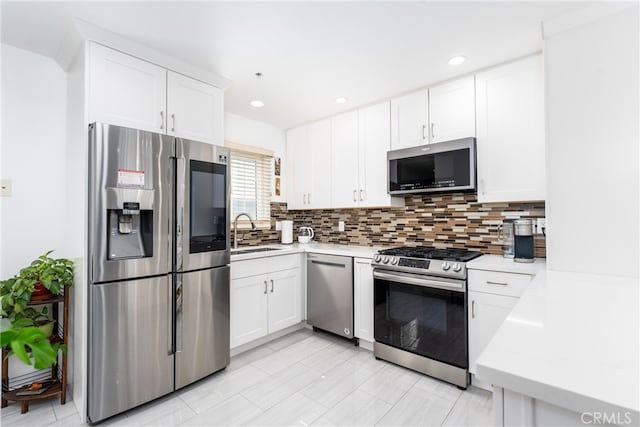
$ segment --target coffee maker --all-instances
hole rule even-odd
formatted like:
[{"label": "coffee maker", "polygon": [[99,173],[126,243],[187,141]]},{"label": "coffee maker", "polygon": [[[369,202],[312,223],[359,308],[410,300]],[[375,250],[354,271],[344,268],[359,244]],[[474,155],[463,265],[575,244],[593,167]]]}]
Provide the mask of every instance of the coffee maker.
[{"label": "coffee maker", "polygon": [[530,263],[534,262],[534,244],[533,219],[518,219],[514,221],[514,261],[517,262]]}]

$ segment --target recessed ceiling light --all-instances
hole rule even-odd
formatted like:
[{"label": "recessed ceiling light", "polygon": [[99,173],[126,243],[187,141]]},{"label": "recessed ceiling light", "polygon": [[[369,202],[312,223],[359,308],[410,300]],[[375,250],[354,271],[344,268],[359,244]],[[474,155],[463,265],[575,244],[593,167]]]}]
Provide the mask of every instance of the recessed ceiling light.
[{"label": "recessed ceiling light", "polygon": [[250,103],[250,105],[256,108],[260,108],[264,107],[264,102],[263,102],[259,100],[252,100]]},{"label": "recessed ceiling light", "polygon": [[335,99],[335,102],[339,104],[343,104],[347,102],[348,100],[348,98],[344,97],[339,97]]},{"label": "recessed ceiling light", "polygon": [[455,57],[450,58],[448,62],[448,64],[452,66],[456,66],[462,64],[467,59],[463,56],[453,56]]}]

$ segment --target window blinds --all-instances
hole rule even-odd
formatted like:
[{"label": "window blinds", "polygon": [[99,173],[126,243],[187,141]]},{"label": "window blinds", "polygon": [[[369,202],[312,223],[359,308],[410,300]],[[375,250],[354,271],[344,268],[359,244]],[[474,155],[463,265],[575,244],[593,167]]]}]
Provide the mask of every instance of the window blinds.
[{"label": "window blinds", "polygon": [[[231,180],[231,218],[233,219],[240,213],[247,213],[262,226],[270,226],[270,208],[271,190],[273,178],[273,157],[261,154],[231,149],[231,166],[230,170]],[[238,220],[246,221],[244,217]]]}]

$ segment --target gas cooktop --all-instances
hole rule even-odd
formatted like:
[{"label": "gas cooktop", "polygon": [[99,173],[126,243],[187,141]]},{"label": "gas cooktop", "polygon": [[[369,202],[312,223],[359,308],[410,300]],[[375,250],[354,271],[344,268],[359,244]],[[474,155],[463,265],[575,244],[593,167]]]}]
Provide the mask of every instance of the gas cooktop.
[{"label": "gas cooktop", "polygon": [[477,251],[470,251],[462,249],[442,249],[430,247],[399,247],[379,251],[378,254],[383,255],[403,257],[439,260],[443,260],[459,262],[467,262],[482,255],[482,253]]},{"label": "gas cooktop", "polygon": [[379,251],[373,258],[372,266],[379,269],[390,270],[409,273],[447,277],[465,280],[467,275],[465,263],[482,255],[482,253],[477,251],[470,251],[462,249],[442,249],[430,247],[399,247]]}]

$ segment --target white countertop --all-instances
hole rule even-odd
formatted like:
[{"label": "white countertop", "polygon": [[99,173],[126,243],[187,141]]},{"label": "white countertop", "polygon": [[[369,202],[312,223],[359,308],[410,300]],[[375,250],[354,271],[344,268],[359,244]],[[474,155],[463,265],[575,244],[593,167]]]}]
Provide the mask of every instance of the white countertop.
[{"label": "white countertop", "polygon": [[478,360],[478,376],[498,386],[578,412],[609,411],[636,411],[635,418],[640,410],[640,286],[637,279],[550,271],[543,271],[537,275]]},{"label": "white countertop", "polygon": [[260,258],[304,252],[348,256],[359,258],[373,258],[374,254],[383,247],[375,246],[364,246],[337,244],[329,244],[314,242],[305,244],[295,243],[290,245],[274,244],[270,244],[251,247],[241,247],[237,249],[245,249],[267,247],[278,248],[278,250],[248,253],[244,254],[240,253],[231,255],[231,262],[243,260]]},{"label": "white countertop", "polygon": [[516,262],[512,259],[505,258],[500,255],[494,255],[487,254],[470,261],[466,264],[468,269],[478,270],[497,271],[512,273],[535,275],[539,272],[545,270],[546,266],[546,260],[542,258],[536,258],[533,263],[524,263]]}]

